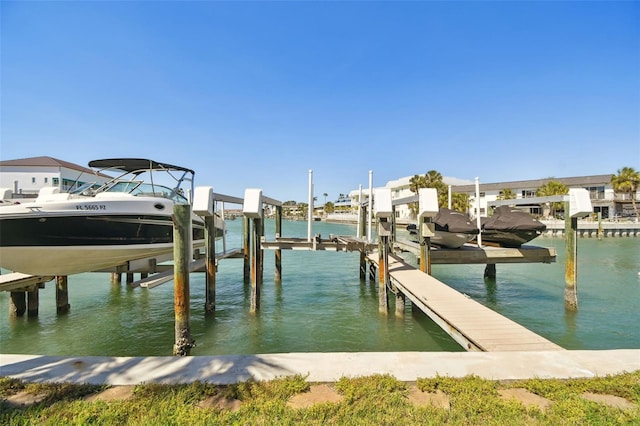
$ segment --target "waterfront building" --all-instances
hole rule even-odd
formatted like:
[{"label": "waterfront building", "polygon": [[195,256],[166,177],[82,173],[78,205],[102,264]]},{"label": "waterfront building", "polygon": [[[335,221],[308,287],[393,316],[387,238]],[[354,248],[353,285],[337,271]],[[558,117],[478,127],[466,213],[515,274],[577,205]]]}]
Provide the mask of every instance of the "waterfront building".
[{"label": "waterfront building", "polygon": [[[565,185],[569,188],[583,188],[589,191],[594,213],[601,213],[601,217],[605,219],[615,219],[635,216],[633,209],[631,198],[628,194],[616,194],[611,183],[612,174],[596,175],[575,177],[553,178],[492,183],[479,183],[480,211],[480,216],[486,216],[488,204],[501,198],[503,191],[510,191],[518,199],[535,198],[537,189],[552,181],[558,182]],[[476,210],[476,194],[475,184],[452,186],[452,192],[468,194],[470,198],[470,205],[469,214],[474,217],[478,214]],[[547,216],[549,212],[546,204],[533,203],[528,205],[520,205],[519,207],[534,215],[541,216]]]},{"label": "waterfront building", "polygon": [[11,198],[35,198],[41,189],[47,187],[58,188],[60,192],[66,192],[74,189],[88,182],[104,183],[110,179],[108,175],[97,174],[91,169],[72,163],[47,156],[40,156],[20,159],[0,161],[0,188],[3,188],[2,194],[11,192]]},{"label": "waterfront building", "polygon": [[[601,213],[601,217],[605,219],[614,219],[635,217],[630,194],[615,194],[611,180],[612,174],[586,176],[498,182],[494,183],[479,183],[480,210],[480,216],[487,216],[487,205],[501,197],[504,191],[509,191],[519,199],[536,197],[536,193],[539,188],[551,181],[555,181],[565,185],[569,188],[586,188],[590,194],[594,213]],[[443,177],[444,183],[451,186],[451,192],[469,195],[470,205],[468,213],[473,217],[477,216],[476,205],[476,192],[475,183],[452,177]],[[384,187],[391,189],[392,199],[400,199],[416,195],[409,189],[412,176],[409,176],[387,182]],[[533,203],[529,205],[518,206],[534,215],[544,216],[547,212],[548,205]],[[396,206],[396,219],[413,219],[408,204]],[[349,194],[354,210],[358,204],[360,190],[352,190]],[[363,201],[368,201],[368,188],[362,190]],[[636,194],[636,200],[640,198],[640,190]]]}]

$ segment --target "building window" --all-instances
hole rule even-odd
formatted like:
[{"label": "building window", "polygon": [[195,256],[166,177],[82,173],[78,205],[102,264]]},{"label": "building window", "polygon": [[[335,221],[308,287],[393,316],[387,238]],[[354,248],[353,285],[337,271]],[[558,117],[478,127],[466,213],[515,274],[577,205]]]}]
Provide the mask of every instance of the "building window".
[{"label": "building window", "polygon": [[35,184],[36,182],[36,178],[34,177],[33,176],[31,180],[32,184]]},{"label": "building window", "polygon": [[604,199],[605,197],[605,190],[604,186],[599,186],[595,187],[586,187],[590,194],[590,198],[593,200],[597,200]]},{"label": "building window", "polygon": [[48,178],[46,177],[45,176],[44,181],[45,184],[48,183]]},{"label": "building window", "polygon": [[479,195],[481,197],[485,197],[485,192],[480,192]]},{"label": "building window", "polygon": [[57,186],[59,185],[59,178],[54,177],[53,179],[52,177],[52,185]]},{"label": "building window", "polygon": [[527,190],[522,190],[522,198],[531,198],[536,197],[536,193],[535,191]]}]

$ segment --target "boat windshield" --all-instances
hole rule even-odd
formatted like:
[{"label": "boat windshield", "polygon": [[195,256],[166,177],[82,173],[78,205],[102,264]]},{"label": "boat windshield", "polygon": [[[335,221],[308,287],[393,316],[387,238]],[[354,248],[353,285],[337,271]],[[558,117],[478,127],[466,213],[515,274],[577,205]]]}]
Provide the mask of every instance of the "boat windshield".
[{"label": "boat windshield", "polygon": [[71,194],[78,194],[87,196],[91,196],[94,195],[101,186],[99,183],[95,182],[87,182],[76,188],[68,192]]},{"label": "boat windshield", "polygon": [[160,197],[172,200],[177,204],[188,204],[188,201],[184,195],[182,189],[178,188],[177,190],[161,185],[145,183],[141,181],[119,181],[114,183],[103,191],[106,192],[118,192],[129,193],[135,196],[143,196]]}]

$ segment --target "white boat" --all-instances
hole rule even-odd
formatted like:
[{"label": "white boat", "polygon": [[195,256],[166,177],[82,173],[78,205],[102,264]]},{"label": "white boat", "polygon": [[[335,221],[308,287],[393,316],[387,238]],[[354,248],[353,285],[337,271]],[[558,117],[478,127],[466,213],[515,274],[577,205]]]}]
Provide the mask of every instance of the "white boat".
[{"label": "white boat", "polygon": [[[174,204],[189,204],[182,187],[189,185],[192,194],[194,170],[146,159],[124,158],[91,161],[89,166],[102,172],[117,171],[121,174],[103,184],[88,182],[70,193],[61,193],[55,188],[44,188],[34,202],[5,206],[0,209],[0,267],[13,271],[34,275],[68,275],[112,268],[132,260],[157,257],[171,260],[173,252],[173,225],[171,217]],[[204,221],[196,215],[192,214],[193,248],[204,247],[205,239]],[[214,220],[217,238],[224,234],[224,220],[217,215]],[[167,179],[171,181],[171,186],[164,186]]]}]

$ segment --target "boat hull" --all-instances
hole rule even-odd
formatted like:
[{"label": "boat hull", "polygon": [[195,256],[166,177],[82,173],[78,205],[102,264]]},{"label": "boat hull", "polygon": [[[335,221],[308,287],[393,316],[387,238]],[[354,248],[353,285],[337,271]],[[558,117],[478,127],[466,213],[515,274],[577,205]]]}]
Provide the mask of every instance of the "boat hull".
[{"label": "boat hull", "polygon": [[0,247],[0,256],[3,268],[32,275],[51,276],[61,276],[109,269],[121,265],[126,265],[127,262],[140,259],[162,257],[161,261],[173,259],[173,243],[160,244],[93,246],[70,246],[48,247],[37,246],[27,247]]},{"label": "boat hull", "polygon": [[541,235],[540,231],[533,230],[511,231],[486,230],[482,232],[482,243],[491,243],[508,248],[516,248],[528,242]]},{"label": "boat hull", "polygon": [[440,231],[435,230],[435,234],[430,241],[431,243],[442,247],[455,249],[460,247],[474,239],[476,236],[475,234],[461,233],[457,233]]},{"label": "boat hull", "polygon": [[[117,203],[104,203],[106,209],[91,211],[65,208],[64,203],[54,203],[40,206],[4,207],[0,219],[0,266],[8,270],[34,275],[68,275],[85,272],[97,271],[124,265],[129,261],[145,258],[156,258],[160,256],[171,259],[173,252],[173,223],[171,217],[172,206],[144,208],[146,204],[137,199],[129,205],[121,201]],[[193,214],[192,221],[192,242],[195,248],[204,247],[205,242],[204,220]],[[222,235],[224,227],[222,220],[216,217],[216,238]],[[132,214],[128,207],[135,207],[142,214]]]}]

